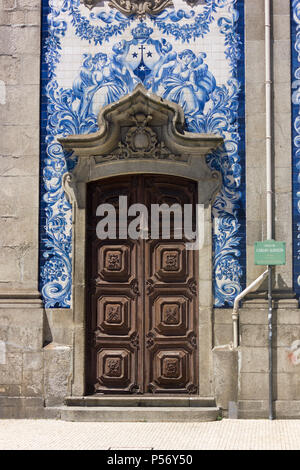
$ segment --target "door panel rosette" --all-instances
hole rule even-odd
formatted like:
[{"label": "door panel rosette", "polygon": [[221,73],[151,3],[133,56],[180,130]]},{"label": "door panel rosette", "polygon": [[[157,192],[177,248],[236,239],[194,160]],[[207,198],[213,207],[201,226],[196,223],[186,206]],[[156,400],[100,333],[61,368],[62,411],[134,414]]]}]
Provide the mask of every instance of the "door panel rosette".
[{"label": "door panel rosette", "polygon": [[138,271],[137,260],[138,242],[130,240],[121,241],[119,240],[107,240],[103,241],[95,238],[92,242],[88,241],[92,245],[89,251],[95,254],[90,271],[88,274],[89,282],[90,286],[95,288],[103,286],[107,287],[114,286],[133,287],[134,283],[137,283],[137,275]]},{"label": "door panel rosette", "polygon": [[149,381],[147,387],[148,393],[176,393],[190,394],[191,393],[197,393],[198,388],[196,383],[195,370],[195,360],[194,356],[191,352],[189,346],[182,345],[178,345],[177,348],[171,348],[170,346],[156,343],[150,352],[150,361],[151,367],[149,373]]},{"label": "door panel rosette", "polygon": [[128,338],[136,331],[137,315],[137,304],[133,299],[125,295],[112,295],[108,293],[106,294],[101,294],[98,296],[96,301],[97,305],[97,314],[96,337],[103,335],[127,336]]},{"label": "door panel rosette", "polygon": [[147,242],[146,257],[148,268],[148,278],[152,278],[154,282],[167,283],[186,283],[189,277],[193,276],[195,266],[194,268],[193,251],[186,251],[185,242],[174,240],[165,242],[157,240],[153,240],[148,243]]},{"label": "door panel rosette", "polygon": [[110,347],[103,347],[98,349],[96,362],[97,366],[97,381],[94,386],[95,393],[127,393],[140,393],[140,386],[138,385],[137,366],[137,362],[133,352],[129,346],[123,345],[123,347],[118,343],[116,348]]},{"label": "door panel rosette", "polygon": [[94,273],[96,284],[99,284],[115,282],[130,283],[133,279],[137,277],[137,243],[127,240],[122,243],[118,242],[114,243],[110,240],[105,242],[98,240],[94,242],[96,245],[94,253],[97,253],[97,266]]},{"label": "door panel rosette", "polygon": [[148,309],[149,313],[148,318],[148,328],[155,336],[157,338],[161,337],[170,339],[172,337],[179,339],[181,338],[185,339],[195,328],[195,303],[192,297],[187,295],[183,290],[179,291],[175,290],[173,296],[168,288],[168,293],[164,293],[162,289],[154,295],[147,298],[148,304]]}]

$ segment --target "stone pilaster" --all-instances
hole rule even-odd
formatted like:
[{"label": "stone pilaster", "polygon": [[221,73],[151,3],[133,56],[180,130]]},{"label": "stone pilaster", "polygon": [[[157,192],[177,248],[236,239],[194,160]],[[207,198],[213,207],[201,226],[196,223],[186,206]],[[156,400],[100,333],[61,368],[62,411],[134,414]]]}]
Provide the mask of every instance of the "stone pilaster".
[{"label": "stone pilaster", "polygon": [[[248,284],[258,277],[265,268],[254,265],[254,242],[266,239],[266,187],[265,102],[265,57],[264,26],[264,0],[245,0],[246,74],[246,153],[247,195],[247,280]],[[273,163],[274,215],[274,239],[287,242],[287,261],[286,266],[276,267],[274,287],[280,289],[292,289],[292,211],[291,142],[291,113],[290,80],[290,22],[289,3],[276,0],[272,2],[272,25],[273,37],[272,46],[273,88],[274,103],[273,108]]]},{"label": "stone pilaster", "polygon": [[40,30],[41,2],[37,0],[1,0],[0,6],[0,147],[0,290],[5,292],[23,289],[28,290],[37,290],[38,282],[38,255],[39,159],[39,126],[40,118],[39,114],[40,54]]},{"label": "stone pilaster", "polygon": [[292,173],[291,136],[291,55],[290,50],[291,46],[290,29],[290,2],[283,2],[279,0],[273,0],[273,77],[274,85],[273,90],[274,102],[273,106],[274,116],[274,182],[275,238],[280,241],[285,241],[287,250],[287,262],[285,266],[280,266],[276,267],[275,279],[275,288],[282,289],[291,289],[293,285],[292,246]]}]

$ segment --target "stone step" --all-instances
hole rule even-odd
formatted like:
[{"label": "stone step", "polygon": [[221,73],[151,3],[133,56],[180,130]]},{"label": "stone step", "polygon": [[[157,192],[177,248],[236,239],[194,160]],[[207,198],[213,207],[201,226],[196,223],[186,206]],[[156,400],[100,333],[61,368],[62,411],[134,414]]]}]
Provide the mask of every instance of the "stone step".
[{"label": "stone step", "polygon": [[146,396],[126,396],[95,396],[73,397],[67,397],[65,400],[65,405],[69,406],[94,407],[216,407],[215,399],[211,397],[166,397],[158,396],[160,397]]},{"label": "stone step", "polygon": [[215,421],[220,415],[220,410],[216,407],[128,407],[124,406],[120,407],[103,406],[99,407],[69,406],[63,406],[59,407],[50,407],[57,412],[61,420],[65,421],[88,422],[202,422]]}]

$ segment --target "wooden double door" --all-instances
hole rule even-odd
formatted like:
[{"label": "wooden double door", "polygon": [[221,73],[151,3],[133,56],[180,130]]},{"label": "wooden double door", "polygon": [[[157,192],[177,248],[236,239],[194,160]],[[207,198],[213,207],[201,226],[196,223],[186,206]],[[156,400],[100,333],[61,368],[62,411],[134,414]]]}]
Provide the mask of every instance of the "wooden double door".
[{"label": "wooden double door", "polygon": [[[106,203],[114,205],[117,215],[117,237],[121,228],[118,222],[119,196],[127,196],[128,205],[143,203],[149,210],[149,232],[151,227],[150,214],[152,204],[179,204],[183,208],[184,204],[192,204],[194,212],[197,199],[197,184],[187,179],[158,175],[134,175],[106,179],[89,184],[87,192],[88,207],[86,261],[87,291],[86,311],[87,323],[87,349],[86,354],[87,394],[196,394],[198,390],[198,252],[186,250],[186,239],[174,239],[174,222],[171,217],[171,235],[169,239],[99,239],[96,234],[96,226],[100,219],[96,215],[97,206]],[[135,217],[128,217],[128,225]]]}]

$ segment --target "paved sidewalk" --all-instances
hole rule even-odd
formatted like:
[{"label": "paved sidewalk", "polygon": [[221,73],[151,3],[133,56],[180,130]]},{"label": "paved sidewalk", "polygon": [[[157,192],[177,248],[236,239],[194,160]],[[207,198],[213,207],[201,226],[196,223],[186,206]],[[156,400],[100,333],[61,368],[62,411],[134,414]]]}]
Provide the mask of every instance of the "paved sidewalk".
[{"label": "paved sidewalk", "polygon": [[300,450],[300,420],[273,421],[263,420],[229,420],[225,419],[217,422],[199,423],[105,423],[67,422],[51,420],[0,420],[0,450],[54,449],[81,450],[124,449],[191,450],[262,450],[266,449],[277,450]]}]

